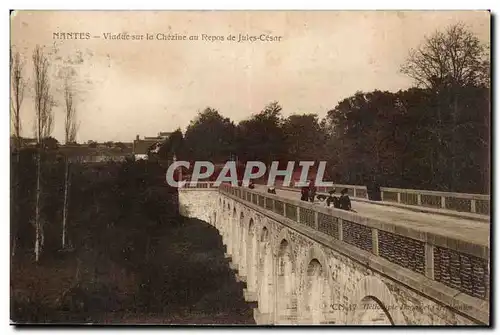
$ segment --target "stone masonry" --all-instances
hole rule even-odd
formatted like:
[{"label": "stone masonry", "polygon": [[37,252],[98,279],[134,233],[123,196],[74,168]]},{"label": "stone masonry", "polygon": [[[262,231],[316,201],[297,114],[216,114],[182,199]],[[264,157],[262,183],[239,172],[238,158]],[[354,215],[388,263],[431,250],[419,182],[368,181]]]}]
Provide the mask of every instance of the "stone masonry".
[{"label": "stone masonry", "polygon": [[[300,223],[300,217],[309,220],[319,213],[295,215],[293,206],[289,208],[276,198],[275,205],[269,204],[259,196],[209,189],[184,189],[179,191],[179,204],[188,216],[203,220],[216,227],[221,235],[237,279],[246,282],[245,299],[258,303],[253,315],[258,324],[327,324],[350,325],[483,325],[489,323],[489,302],[461,293],[435,280],[431,280],[423,274],[428,272],[422,263],[427,254],[419,254],[423,244],[417,241],[407,247],[399,259],[389,245],[380,244],[385,257],[380,257],[378,248],[380,235],[368,240],[364,237],[367,227],[354,223],[348,223],[336,230],[326,228],[331,222],[324,221],[319,229],[314,229],[314,224]],[[366,250],[372,248],[372,241],[376,244],[376,255]],[[348,234],[349,243],[342,239],[344,234]],[[384,235],[385,241],[390,237]]]}]

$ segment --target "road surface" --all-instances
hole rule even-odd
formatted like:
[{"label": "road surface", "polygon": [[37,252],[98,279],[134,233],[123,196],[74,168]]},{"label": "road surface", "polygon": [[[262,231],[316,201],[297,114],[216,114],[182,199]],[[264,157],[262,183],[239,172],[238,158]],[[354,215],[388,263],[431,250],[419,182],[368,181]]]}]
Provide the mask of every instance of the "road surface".
[{"label": "road surface", "polygon": [[[454,217],[443,215],[417,212],[401,208],[381,205],[358,201],[351,199],[352,207],[359,215],[376,218],[393,224],[454,238],[472,243],[489,247],[490,225],[489,223],[475,221],[471,219]],[[300,200],[300,192],[288,190],[276,189],[276,195],[283,198]],[[255,185],[255,190],[264,193],[268,192],[266,185]],[[316,201],[317,206],[327,206],[324,202]]]}]

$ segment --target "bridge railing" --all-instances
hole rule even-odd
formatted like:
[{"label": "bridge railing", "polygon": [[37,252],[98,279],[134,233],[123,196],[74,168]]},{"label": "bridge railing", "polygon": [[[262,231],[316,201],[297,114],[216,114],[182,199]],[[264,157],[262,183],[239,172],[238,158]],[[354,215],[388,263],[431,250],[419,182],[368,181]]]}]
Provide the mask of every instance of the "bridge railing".
[{"label": "bridge railing", "polygon": [[[489,246],[479,245],[456,239],[390,223],[358,214],[333,208],[321,207],[294,199],[286,199],[276,195],[259,192],[251,189],[224,184],[219,187],[221,192],[249,206],[256,206],[323,234],[328,238],[350,245],[435,281],[475,298],[487,300],[489,296]],[[361,261],[367,262],[368,258]]]},{"label": "bridge railing", "polygon": [[[449,210],[459,212],[475,213],[483,215],[490,215],[490,195],[447,192],[383,187],[380,188],[380,196],[382,201],[414,206]],[[349,197],[369,200],[367,186],[358,185],[334,184],[333,186],[327,187],[321,186],[316,188],[318,193],[325,193],[335,189],[337,193],[343,189],[347,189]],[[284,189],[300,190],[299,186],[292,185],[289,187],[278,186]]]},{"label": "bridge railing", "polygon": [[[385,202],[390,202],[405,205],[449,210],[459,212],[474,213],[484,215],[490,215],[490,196],[488,195],[446,192],[408,189],[381,187],[380,192],[381,200]],[[331,186],[326,187],[322,186],[316,188],[318,193],[326,193],[335,189],[337,193],[346,188],[349,196],[356,199],[364,199],[368,200],[368,191],[366,186],[358,185],[335,184]],[[199,182],[191,184],[189,182],[184,185],[184,188],[214,188],[214,182]],[[292,185],[288,187],[279,186],[284,189],[300,190],[299,186]]]},{"label": "bridge railing", "polygon": [[[320,192],[327,193],[332,190],[335,190],[337,194],[338,193],[343,189],[347,189],[347,192],[349,196],[355,198],[368,199],[368,195],[367,188],[366,186],[358,185],[336,184],[332,185],[334,186],[318,186],[317,188],[317,192]],[[293,185],[291,188],[298,190],[302,187],[298,186]]]},{"label": "bridge railing", "polygon": [[383,201],[392,202],[409,205],[444,209],[462,212],[479,213],[477,214],[489,215],[490,211],[490,196],[488,195],[473,194],[446,192],[419,190],[381,187],[381,197]]}]

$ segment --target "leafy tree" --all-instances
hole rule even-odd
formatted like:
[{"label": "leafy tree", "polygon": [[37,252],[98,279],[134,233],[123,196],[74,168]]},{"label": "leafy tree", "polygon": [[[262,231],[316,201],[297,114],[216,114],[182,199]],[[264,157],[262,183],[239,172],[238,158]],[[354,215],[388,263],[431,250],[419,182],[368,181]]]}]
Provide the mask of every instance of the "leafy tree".
[{"label": "leafy tree", "polygon": [[[451,137],[447,129],[438,127],[435,113],[441,97],[428,89],[413,88],[395,93],[377,91],[366,93],[357,92],[354,96],[345,99],[329,112],[323,123],[325,130],[329,132],[326,146],[328,154],[329,166],[334,167],[335,181],[354,184],[365,184],[377,178],[382,185],[407,188],[434,189],[476,193],[487,192],[488,171],[486,166],[488,159],[488,121],[489,109],[486,89],[466,87],[462,90],[461,95],[466,107],[475,109],[475,113],[462,114],[458,122],[458,142],[459,150],[451,150]],[[451,174],[446,162],[455,159],[460,163]],[[454,188],[450,187],[453,176],[460,176]],[[440,139],[446,144],[439,147]]]},{"label": "leafy tree", "polygon": [[234,143],[236,128],[229,118],[224,117],[215,109],[207,107],[204,111],[199,113],[197,117],[193,120],[187,128],[184,139],[184,147],[187,160],[206,160],[214,162],[225,162],[234,153],[236,148]]},{"label": "leafy tree", "polygon": [[287,154],[290,160],[302,160],[317,161],[324,160],[323,152],[324,153],[323,147],[325,139],[325,134],[321,128],[317,114],[303,114],[301,115],[291,115],[283,122],[283,131],[285,138],[285,144],[287,148]]},{"label": "leafy tree", "polygon": [[43,138],[42,141],[42,146],[47,150],[54,150],[58,148],[59,144],[58,140],[53,137],[49,136],[50,137]]},{"label": "leafy tree", "polygon": [[120,142],[115,142],[114,145],[115,147],[120,149],[122,150],[126,149],[126,145],[124,143]]},{"label": "leafy tree", "polygon": [[175,154],[177,159],[182,160],[184,155],[183,149],[184,143],[184,138],[181,130],[180,131],[180,127],[170,134],[170,136],[162,143],[159,154],[161,158],[172,159]]},{"label": "leafy tree", "polygon": [[[436,98],[433,118],[437,120],[433,125],[432,131],[436,146],[447,148],[448,152],[436,150],[436,166],[438,171],[453,170],[447,186],[450,189],[458,189],[461,176],[456,172],[460,170],[459,165],[463,164],[462,149],[463,149],[461,132],[464,127],[470,128],[471,124],[465,124],[461,122],[474,117],[466,114],[476,113],[464,100],[471,101],[469,94],[479,88],[485,89],[489,88],[490,77],[489,48],[485,45],[461,22],[450,26],[444,31],[437,31],[431,36],[426,38],[420,46],[411,50],[408,59],[402,66],[401,71],[413,79],[418,86],[429,88]],[[489,151],[489,138],[485,147],[479,150],[484,151]],[[483,168],[489,171],[489,164]],[[485,131],[489,133],[489,128]]]},{"label": "leafy tree", "polygon": [[341,178],[343,182],[358,183],[363,183],[372,176],[382,174],[391,169],[390,165],[393,156],[391,151],[395,148],[394,135],[397,118],[397,110],[394,106],[395,96],[388,92],[375,91],[370,93],[357,93],[353,96],[342,101],[332,110],[327,114],[332,130],[332,135],[329,141],[329,147],[334,145],[334,154],[331,158],[330,166],[335,166],[337,178]]},{"label": "leafy tree", "polygon": [[238,151],[241,155],[243,161],[254,160],[260,160],[264,162],[268,165],[273,161],[285,158],[286,152],[285,136],[282,127],[284,122],[281,113],[282,109],[278,102],[272,102],[265,107],[262,111],[251,118],[240,122],[238,126]]}]

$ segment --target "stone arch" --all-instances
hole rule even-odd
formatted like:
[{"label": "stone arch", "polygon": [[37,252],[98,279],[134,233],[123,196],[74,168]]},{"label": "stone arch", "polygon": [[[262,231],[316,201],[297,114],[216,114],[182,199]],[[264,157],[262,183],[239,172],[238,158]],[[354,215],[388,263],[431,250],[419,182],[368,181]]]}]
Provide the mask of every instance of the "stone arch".
[{"label": "stone arch", "polygon": [[333,284],[329,266],[325,252],[316,245],[312,245],[307,251],[301,262],[299,262],[301,269],[300,274],[300,292],[298,295],[298,312],[300,317],[299,323],[312,324],[337,323],[338,319],[332,307],[332,300]]},{"label": "stone arch", "polygon": [[237,214],[237,211],[236,206],[233,206],[232,211],[232,217],[235,218],[236,218]]},{"label": "stone arch", "polygon": [[352,308],[349,312],[347,319],[347,324],[388,325],[406,325],[407,323],[396,300],[385,283],[375,276],[366,276],[358,282],[350,303],[354,306],[358,306],[358,308]]},{"label": "stone arch", "polygon": [[247,231],[245,222],[245,218],[244,211],[241,209],[240,213],[238,225],[239,227],[238,232],[239,230],[239,245],[238,249],[239,259],[238,271],[241,276],[246,276],[247,258]]},{"label": "stone arch", "polygon": [[234,206],[232,226],[232,244],[233,264],[237,266],[238,266],[240,262],[240,254],[239,254],[241,246],[240,227],[240,215],[238,215],[239,211],[239,210],[236,209],[236,206]]},{"label": "stone arch", "polygon": [[280,324],[292,324],[297,322],[297,306],[296,283],[296,263],[293,256],[294,246],[289,234],[289,230],[287,228],[283,228],[279,234],[273,249],[276,255],[275,259],[276,277],[276,281],[275,323]]},{"label": "stone arch", "polygon": [[[270,315],[274,313],[273,270],[273,258],[271,234],[270,230],[265,223],[260,230],[259,246],[258,279],[258,298],[259,312],[263,314]],[[269,320],[271,318],[267,317],[265,318]]]},{"label": "stone arch", "polygon": [[222,214],[221,212],[222,218],[221,227],[225,237],[227,237],[226,235],[227,231],[228,223],[227,225],[229,215],[229,211],[227,209],[227,204],[224,204],[224,206],[222,209]]},{"label": "stone arch", "polygon": [[270,233],[268,228],[267,225],[263,224],[260,230],[259,239],[260,242],[269,242],[270,240]]},{"label": "stone arch", "polygon": [[236,261],[236,256],[234,252],[234,248],[236,240],[237,239],[235,235],[236,233],[236,229],[235,225],[237,213],[236,208],[234,205],[232,209],[228,214],[228,229],[227,227],[228,233],[228,252],[231,256],[232,258],[232,262],[235,263]]},{"label": "stone arch", "polygon": [[228,199],[224,198],[223,203],[222,214],[220,222],[220,229],[222,234],[223,240],[223,242],[226,247],[226,254],[230,254],[231,251],[230,246],[230,236],[231,238],[230,231],[231,226],[230,224],[231,218],[231,214],[229,208],[229,203]]},{"label": "stone arch", "polygon": [[283,227],[280,231],[277,237],[273,246],[273,250],[275,255],[277,256],[280,250],[280,248],[282,240],[287,240],[290,245],[292,248],[292,250],[295,250],[295,245],[294,245],[290,236],[290,229]]},{"label": "stone arch", "polygon": [[247,240],[248,244],[247,253],[247,282],[248,290],[252,292],[257,292],[257,286],[258,268],[257,270],[258,262],[258,250],[257,227],[254,218],[250,217],[247,233]]}]

